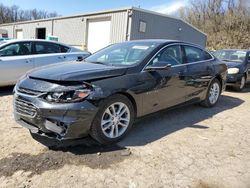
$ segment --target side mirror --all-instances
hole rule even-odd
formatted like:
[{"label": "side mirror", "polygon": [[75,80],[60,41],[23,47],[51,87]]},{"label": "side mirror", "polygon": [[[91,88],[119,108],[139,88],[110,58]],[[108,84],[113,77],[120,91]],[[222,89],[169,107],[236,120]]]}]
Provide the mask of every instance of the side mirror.
[{"label": "side mirror", "polygon": [[85,59],[81,56],[78,56],[77,59],[77,61],[83,61]]},{"label": "side mirror", "polygon": [[145,70],[150,71],[165,70],[166,70],[170,69],[172,65],[165,62],[159,62],[155,63],[152,65],[147,66],[145,69]]}]

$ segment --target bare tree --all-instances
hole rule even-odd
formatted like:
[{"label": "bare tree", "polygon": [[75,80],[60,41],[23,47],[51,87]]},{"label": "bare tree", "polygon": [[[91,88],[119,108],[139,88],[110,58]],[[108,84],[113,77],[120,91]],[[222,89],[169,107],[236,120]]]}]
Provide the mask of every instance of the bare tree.
[{"label": "bare tree", "polygon": [[55,17],[60,16],[55,12],[49,13],[49,12],[42,10],[32,9],[34,10],[23,10],[19,7],[15,5],[9,7],[2,4],[0,4],[0,24],[4,23],[8,23],[20,21],[33,20],[47,18]]},{"label": "bare tree", "polygon": [[190,6],[185,10],[181,10],[181,17],[209,35],[208,36],[208,41],[207,46],[212,49],[229,48],[250,48],[250,1],[248,0],[190,0]]}]

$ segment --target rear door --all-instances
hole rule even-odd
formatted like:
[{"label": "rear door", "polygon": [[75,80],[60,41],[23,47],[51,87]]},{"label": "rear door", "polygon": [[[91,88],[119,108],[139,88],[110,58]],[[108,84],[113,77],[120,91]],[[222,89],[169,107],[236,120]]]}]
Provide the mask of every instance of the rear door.
[{"label": "rear door", "polygon": [[34,68],[34,63],[33,59],[31,55],[31,42],[19,42],[17,43],[12,43],[7,45],[0,48],[0,85],[6,85],[15,84],[16,81],[23,75],[28,71]]},{"label": "rear door", "polygon": [[66,55],[65,53],[61,53],[61,46],[57,44],[50,42],[33,42],[33,57],[35,62],[35,66],[38,67],[44,66],[52,64],[64,62],[66,59]]},{"label": "rear door", "polygon": [[207,88],[211,80],[214,76],[214,69],[213,62],[214,58],[207,52],[206,51],[195,46],[188,45],[184,45],[182,46],[185,56],[184,60],[187,67],[187,71],[185,76],[186,78],[186,90],[187,94],[186,101],[196,100],[200,100],[201,97],[205,94],[206,94]]}]

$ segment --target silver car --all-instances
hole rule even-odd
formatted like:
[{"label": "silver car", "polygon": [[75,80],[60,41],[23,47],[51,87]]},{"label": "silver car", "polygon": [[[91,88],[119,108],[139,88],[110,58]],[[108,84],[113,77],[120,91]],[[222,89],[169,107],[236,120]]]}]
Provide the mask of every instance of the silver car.
[{"label": "silver car", "polygon": [[52,41],[33,39],[28,40],[8,40],[0,42],[0,86],[14,85],[18,79],[28,71],[35,68],[42,66],[69,61],[81,60],[85,58],[90,55],[90,53],[82,51],[76,48],[68,46],[64,44]]}]

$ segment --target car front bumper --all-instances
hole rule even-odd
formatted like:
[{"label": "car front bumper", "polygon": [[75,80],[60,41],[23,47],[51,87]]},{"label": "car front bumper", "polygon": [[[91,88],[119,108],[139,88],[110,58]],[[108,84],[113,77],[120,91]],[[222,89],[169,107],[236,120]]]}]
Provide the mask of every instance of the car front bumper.
[{"label": "car front bumper", "polygon": [[98,110],[99,109],[88,100],[76,103],[70,103],[62,104],[54,103],[52,104],[38,97],[34,96],[30,96],[21,94],[15,91],[14,96],[14,113],[15,119],[18,123],[24,127],[29,129],[32,133],[37,134],[50,138],[54,138],[60,140],[75,139],[84,137],[88,135],[92,122]]},{"label": "car front bumper", "polygon": [[236,85],[240,85],[241,84],[241,80],[244,75],[242,74],[228,74],[227,78],[227,82],[226,85],[231,86]]}]

